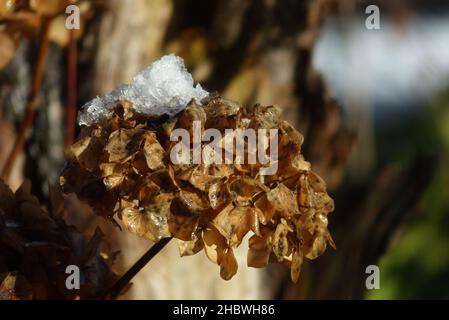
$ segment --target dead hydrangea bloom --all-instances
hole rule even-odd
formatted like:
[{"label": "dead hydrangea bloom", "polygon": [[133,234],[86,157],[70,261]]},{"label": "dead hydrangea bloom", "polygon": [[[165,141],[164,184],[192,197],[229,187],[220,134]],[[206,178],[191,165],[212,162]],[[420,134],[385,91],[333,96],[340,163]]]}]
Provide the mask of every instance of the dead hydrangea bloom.
[{"label": "dead hydrangea bloom", "polygon": [[[117,276],[111,269],[117,253],[111,253],[102,233],[98,228],[91,239],[87,239],[73,227],[66,225],[62,218],[65,208],[63,196],[57,190],[50,188],[51,208],[48,212],[43,209],[37,198],[30,194],[31,184],[27,181],[14,193],[0,179],[0,300],[34,299],[38,300],[55,299],[67,299],[71,300],[86,299],[94,299],[100,297],[105,289],[110,287],[116,280]],[[66,268],[69,264],[79,266],[81,280],[79,290],[67,290],[66,285]]]},{"label": "dead hydrangea bloom", "polygon": [[[66,192],[75,192],[82,198],[88,201],[98,214],[111,219],[118,217],[127,229],[138,235],[156,241],[164,237],[172,236],[178,239],[181,256],[196,254],[203,249],[210,260],[219,265],[222,278],[229,279],[237,272],[237,263],[233,251],[248,233],[253,234],[249,240],[248,265],[252,267],[264,267],[269,261],[277,261],[291,268],[291,279],[297,281],[304,258],[315,259],[325,251],[327,244],[335,246],[327,228],[327,216],[333,209],[333,201],[326,192],[326,183],[311,170],[310,163],[306,162],[301,154],[302,135],[287,122],[281,119],[279,110],[272,106],[256,106],[245,108],[216,96],[212,96],[199,103],[193,101],[174,118],[153,118],[133,113],[131,103],[119,101],[113,115],[94,126],[84,128],[78,141],[67,150],[68,163],[61,177],[61,185]],[[225,129],[278,129],[278,171],[272,175],[261,176],[258,171],[265,166],[258,162],[251,164],[173,164],[170,160],[170,152],[176,143],[169,140],[173,129],[182,128],[192,133],[194,121],[199,121],[202,129],[219,129],[226,141]],[[201,148],[205,155],[208,151],[207,144],[203,142]],[[249,149],[245,148],[247,160]]]}]

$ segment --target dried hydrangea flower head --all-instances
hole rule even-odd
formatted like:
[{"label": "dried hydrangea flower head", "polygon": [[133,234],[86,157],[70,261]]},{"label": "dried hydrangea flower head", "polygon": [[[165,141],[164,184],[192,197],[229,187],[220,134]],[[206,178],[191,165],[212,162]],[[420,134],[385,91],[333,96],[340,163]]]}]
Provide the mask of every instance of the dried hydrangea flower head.
[{"label": "dried hydrangea flower head", "polygon": [[[98,214],[114,220],[116,216],[126,228],[137,235],[156,241],[164,237],[172,236],[178,239],[181,256],[192,255],[203,250],[211,261],[219,265],[222,278],[228,280],[237,272],[237,263],[233,251],[247,234],[253,235],[249,238],[248,266],[261,267],[274,260],[291,268],[291,279],[297,282],[303,258],[315,259],[325,251],[327,244],[334,245],[327,228],[327,216],[333,209],[333,202],[326,192],[325,182],[313,172],[301,154],[302,135],[287,122],[281,119],[279,109],[273,106],[254,106],[246,108],[215,95],[211,95],[200,100],[192,99],[188,105],[173,116],[159,116],[135,111],[132,101],[114,101],[114,107],[107,106],[108,114],[92,125],[83,127],[80,138],[66,151],[67,163],[60,180],[65,192],[74,192],[87,201]],[[221,163],[187,163],[175,164],[169,156],[177,143],[169,138],[175,129],[184,129],[192,134],[194,123],[199,123],[202,130],[215,129],[222,133],[223,139],[217,144],[223,148],[230,129],[276,129],[278,133],[278,170],[273,175],[261,175],[259,170],[267,165],[258,160],[254,163]],[[203,154],[207,154],[209,143],[201,142],[200,147]],[[250,148],[245,148],[245,159],[249,158]],[[193,143],[188,145],[191,150],[195,147]]]},{"label": "dried hydrangea flower head", "polygon": [[[97,298],[118,279],[111,267],[117,254],[110,251],[101,231],[97,229],[93,237],[88,239],[73,227],[67,225],[62,218],[65,209],[64,198],[56,189],[50,188],[51,207],[49,211],[44,210],[36,197],[30,194],[31,185],[28,180],[14,193],[0,179],[0,300],[33,299],[39,300],[52,299],[67,299],[72,300]],[[66,283],[67,276],[66,268],[71,265],[79,266],[81,280],[79,290],[67,290]]]}]

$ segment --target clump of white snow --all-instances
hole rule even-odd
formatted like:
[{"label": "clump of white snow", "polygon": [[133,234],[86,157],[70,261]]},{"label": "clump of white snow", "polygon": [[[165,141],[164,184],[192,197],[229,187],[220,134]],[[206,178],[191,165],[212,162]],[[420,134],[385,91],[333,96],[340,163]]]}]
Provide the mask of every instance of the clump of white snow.
[{"label": "clump of white snow", "polygon": [[199,101],[209,95],[208,91],[203,90],[199,83],[194,87],[194,81],[192,76],[185,67],[183,59],[177,56],[170,54],[163,57],[153,63],[146,69],[135,76],[131,84],[121,85],[110,93],[106,95],[98,97],[85,104],[79,114],[78,121],[80,125],[92,125],[111,114],[113,108],[118,100],[127,100],[131,102],[135,111],[150,116],[159,116],[166,114],[173,116],[182,110],[193,99]]}]

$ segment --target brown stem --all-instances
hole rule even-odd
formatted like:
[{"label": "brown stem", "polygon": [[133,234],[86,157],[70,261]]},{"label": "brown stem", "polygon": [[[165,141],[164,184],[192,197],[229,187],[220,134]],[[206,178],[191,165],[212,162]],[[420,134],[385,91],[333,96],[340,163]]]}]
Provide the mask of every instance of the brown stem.
[{"label": "brown stem", "polygon": [[76,119],[77,86],[77,42],[74,28],[69,31],[70,36],[68,48],[68,64],[67,93],[67,99],[66,122],[66,126],[65,147],[70,146],[73,142],[74,137],[75,133]]},{"label": "brown stem", "polygon": [[28,98],[25,117],[20,129],[19,133],[12,150],[8,156],[2,171],[2,177],[6,180],[8,179],[12,168],[17,157],[20,153],[25,145],[26,139],[33,125],[37,107],[37,99],[41,90],[45,68],[46,58],[48,53],[49,39],[49,28],[51,19],[44,19],[39,44],[39,50],[36,64],[34,72],[32,86],[30,94]]},{"label": "brown stem", "polygon": [[152,246],[132,267],[115,283],[109,291],[102,299],[115,300],[134,277],[140,270],[144,267],[169,243],[172,238],[164,238]]}]

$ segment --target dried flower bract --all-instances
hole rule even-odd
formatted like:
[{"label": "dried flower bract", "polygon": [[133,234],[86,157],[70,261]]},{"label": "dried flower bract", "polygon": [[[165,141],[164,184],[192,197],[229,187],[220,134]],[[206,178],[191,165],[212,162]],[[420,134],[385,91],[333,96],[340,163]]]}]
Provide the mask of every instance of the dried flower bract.
[{"label": "dried flower bract", "polygon": [[[55,188],[50,188],[51,208],[48,212],[42,208],[37,198],[30,194],[31,184],[27,180],[14,194],[0,179],[0,300],[35,299],[41,300],[52,299],[95,299],[102,295],[104,290],[108,288],[116,281],[117,277],[112,270],[112,265],[117,254],[110,251],[101,231],[98,228],[92,238],[88,239],[73,227],[67,225],[62,218],[65,208],[64,197]],[[66,280],[68,276],[66,272],[68,266],[77,266],[80,271],[80,283],[79,290],[70,290],[66,286]]]},{"label": "dried flower bract", "polygon": [[[325,251],[327,244],[335,247],[327,228],[327,216],[333,209],[333,201],[326,192],[326,183],[311,170],[310,163],[306,162],[301,154],[302,135],[287,122],[281,119],[279,110],[275,107],[257,105],[245,108],[216,96],[211,96],[198,103],[193,100],[185,109],[173,117],[150,118],[134,112],[131,103],[120,100],[112,115],[93,126],[83,128],[80,139],[68,149],[66,155],[68,162],[60,180],[65,192],[75,192],[83,199],[87,200],[98,214],[111,219],[118,217],[126,228],[137,235],[156,241],[164,237],[172,236],[178,239],[181,256],[196,254],[203,249],[211,261],[219,265],[221,278],[230,280],[237,271],[237,263],[232,250],[241,244],[243,238],[250,233],[248,257],[248,266],[261,267],[274,260],[290,267],[292,281],[297,281],[304,258],[315,259]],[[181,128],[191,131],[193,121],[200,121],[203,130],[210,128],[218,129],[226,138],[225,129],[278,129],[278,169],[275,175],[259,175],[262,163],[248,164],[173,164],[170,160],[170,152],[176,142],[169,140],[173,129]],[[204,153],[207,143],[202,142],[201,146]]]}]

